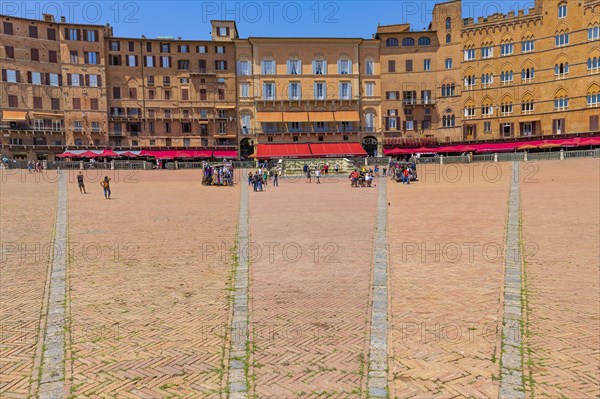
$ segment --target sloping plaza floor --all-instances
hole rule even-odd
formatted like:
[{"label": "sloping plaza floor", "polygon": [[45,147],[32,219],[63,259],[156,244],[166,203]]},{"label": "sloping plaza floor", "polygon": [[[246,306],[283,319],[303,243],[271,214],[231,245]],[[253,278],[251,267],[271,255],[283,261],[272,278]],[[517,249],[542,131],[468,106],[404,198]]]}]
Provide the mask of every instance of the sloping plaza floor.
[{"label": "sloping plaza floor", "polygon": [[[377,188],[351,189],[345,176],[307,185],[302,178],[282,180],[279,188],[268,187],[263,193],[248,192],[250,249],[236,248],[241,188],[202,187],[199,171],[85,171],[87,195],[79,193],[74,172],[68,172],[68,217],[69,247],[65,398],[227,398],[228,348],[236,249],[250,260],[248,374],[251,398],[366,398],[373,270],[373,247],[377,210]],[[499,392],[505,237],[509,196],[511,164],[421,165],[420,181],[409,186],[387,181],[389,313],[388,317],[389,391],[392,398],[498,398]],[[600,296],[598,263],[600,228],[600,176],[598,159],[521,163],[521,210],[524,259],[524,336],[516,335],[523,342],[525,387],[527,397],[599,397],[598,364],[600,360]],[[41,356],[40,328],[44,325],[51,243],[56,215],[58,184],[53,171],[37,179],[26,171],[2,171],[0,183],[0,367],[0,398],[35,398]],[[99,181],[105,174],[112,178],[112,200],[104,200]]]}]

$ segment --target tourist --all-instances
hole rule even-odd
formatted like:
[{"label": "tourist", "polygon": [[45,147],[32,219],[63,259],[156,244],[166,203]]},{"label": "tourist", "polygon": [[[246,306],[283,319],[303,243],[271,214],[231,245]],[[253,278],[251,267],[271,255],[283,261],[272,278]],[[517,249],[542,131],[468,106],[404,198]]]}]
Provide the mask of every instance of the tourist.
[{"label": "tourist", "polygon": [[382,176],[385,177],[387,176],[387,168],[384,166],[382,169]]},{"label": "tourist", "polygon": [[111,179],[106,176],[105,176],[104,180],[102,180],[100,184],[103,188],[104,189],[104,193],[105,199],[110,199],[111,193],[110,187],[110,183],[109,183]]},{"label": "tourist", "polygon": [[409,170],[408,166],[404,168],[403,175],[403,184],[410,184],[409,174]]},{"label": "tourist", "polygon": [[375,165],[374,172],[375,176],[379,177],[379,165]]},{"label": "tourist", "polygon": [[27,164],[27,168],[29,173],[32,173],[33,167],[33,161],[29,160]]},{"label": "tourist", "polygon": [[312,182],[311,179],[311,170],[308,166],[306,173],[306,177],[307,177],[306,183],[310,183]]},{"label": "tourist", "polygon": [[249,172],[248,175],[248,185],[251,186],[252,186],[253,182],[253,176],[252,172]]},{"label": "tourist", "polygon": [[327,162],[324,167],[324,171],[326,175],[327,173],[328,175],[329,165]]},{"label": "tourist", "polygon": [[278,170],[275,170],[273,174],[273,185],[274,187],[278,187],[278,177],[279,173]]},{"label": "tourist", "polygon": [[87,194],[85,188],[84,181],[84,177],[81,170],[77,176],[78,186],[80,190],[80,193],[85,194]]},{"label": "tourist", "polygon": [[265,168],[263,171],[263,179],[265,187],[268,185],[269,177],[269,171]]},{"label": "tourist", "polygon": [[308,174],[309,168],[308,164],[305,163],[303,167],[303,172],[306,176],[307,172]]},{"label": "tourist", "polygon": [[317,168],[315,172],[315,175],[317,184],[320,184],[320,181],[321,171]]}]

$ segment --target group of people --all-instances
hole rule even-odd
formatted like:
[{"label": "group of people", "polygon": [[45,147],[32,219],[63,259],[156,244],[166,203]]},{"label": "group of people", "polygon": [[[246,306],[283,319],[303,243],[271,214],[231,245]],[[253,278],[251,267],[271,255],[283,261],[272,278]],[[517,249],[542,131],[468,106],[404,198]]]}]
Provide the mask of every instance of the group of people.
[{"label": "group of people", "polygon": [[212,166],[206,163],[203,168],[203,174],[202,185],[229,186],[233,186],[233,166],[230,164],[218,165]]},{"label": "group of people", "polygon": [[279,177],[280,173],[278,169],[273,169],[269,170],[261,165],[255,173],[249,172],[248,175],[248,184],[253,187],[253,192],[261,192],[265,190],[268,185],[269,181],[271,181],[273,187],[279,187]]},{"label": "group of people", "polygon": [[373,182],[375,176],[379,177],[379,170],[377,165],[374,170],[372,169],[367,170],[365,166],[359,171],[358,169],[354,169],[349,175],[349,179],[351,183],[351,187],[374,187]]},{"label": "group of people", "polygon": [[416,170],[414,164],[404,163],[395,163],[391,162],[390,165],[390,177],[396,181],[405,184],[410,184],[410,182],[416,179]]},{"label": "group of people", "polygon": [[[105,176],[103,180],[100,181],[100,184],[103,189],[105,199],[110,199],[111,195],[110,183],[111,179],[107,176]],[[81,194],[87,194],[85,187],[84,177],[81,171],[80,171],[77,177],[78,186]]]},{"label": "group of people", "polygon": [[42,171],[42,165],[40,161],[39,160],[37,161],[29,160],[27,164],[27,170],[31,173],[35,172],[36,173],[41,173]]}]

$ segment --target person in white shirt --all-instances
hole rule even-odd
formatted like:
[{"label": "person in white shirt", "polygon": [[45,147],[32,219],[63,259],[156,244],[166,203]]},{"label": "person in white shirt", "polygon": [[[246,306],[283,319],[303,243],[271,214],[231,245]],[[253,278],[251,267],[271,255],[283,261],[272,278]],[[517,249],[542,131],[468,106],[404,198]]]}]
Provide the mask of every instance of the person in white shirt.
[{"label": "person in white shirt", "polygon": [[319,168],[317,168],[315,172],[315,176],[317,181],[317,184],[320,184],[320,180],[321,172]]}]

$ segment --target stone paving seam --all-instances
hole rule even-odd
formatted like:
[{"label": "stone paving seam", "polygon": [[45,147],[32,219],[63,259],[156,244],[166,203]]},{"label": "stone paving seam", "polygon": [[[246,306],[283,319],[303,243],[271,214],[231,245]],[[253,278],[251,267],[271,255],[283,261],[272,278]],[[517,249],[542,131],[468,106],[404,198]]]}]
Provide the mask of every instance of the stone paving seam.
[{"label": "stone paving seam", "polygon": [[51,267],[49,278],[50,282],[48,296],[48,302],[41,360],[41,377],[39,382],[38,399],[53,399],[64,398],[65,354],[65,327],[66,305],[66,282],[68,257],[67,242],[68,238],[67,225],[67,177],[65,173],[60,173],[58,183],[58,200],[55,227],[55,232],[52,250]]},{"label": "stone paving seam", "polygon": [[[510,190],[505,248],[505,264],[503,314],[502,344],[499,399],[525,399],[525,392],[523,384],[523,370],[521,326],[522,320],[522,257],[520,245],[520,166],[518,162],[514,162],[512,166],[511,186]],[[518,292],[518,299],[511,294]]]},{"label": "stone paving seam", "polygon": [[389,398],[388,383],[388,267],[387,232],[387,179],[383,178],[379,180],[378,205],[373,258],[373,278],[370,332],[370,339],[367,382],[368,398]]},{"label": "stone paving seam", "polygon": [[234,280],[234,286],[233,315],[231,321],[230,332],[231,330],[229,357],[228,390],[230,399],[248,399],[248,389],[247,372],[249,368],[248,348],[249,314],[248,310],[249,276],[249,259],[242,249],[249,249],[248,185],[241,182],[241,192],[237,241],[236,266]]}]

